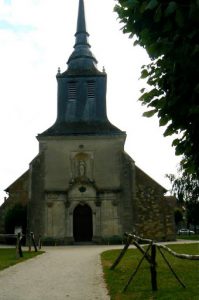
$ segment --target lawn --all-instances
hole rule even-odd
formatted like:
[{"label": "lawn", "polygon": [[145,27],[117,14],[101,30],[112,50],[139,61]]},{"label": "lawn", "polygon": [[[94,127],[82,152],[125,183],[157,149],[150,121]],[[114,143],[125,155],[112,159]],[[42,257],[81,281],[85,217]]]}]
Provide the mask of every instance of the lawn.
[{"label": "lawn", "polygon": [[[126,254],[118,266],[112,271],[109,269],[120,251],[118,250],[112,250],[102,253],[101,257],[104,271],[104,275],[111,298],[111,300],[153,300],[157,299],[172,300],[199,300],[199,261],[193,261],[176,258],[164,251],[166,257],[177,274],[186,287],[185,289],[179,284],[158,252],[157,253],[157,277],[158,291],[152,292],[149,266],[148,262],[144,260],[138,272],[129,286],[126,292],[124,294],[122,291],[132,273],[135,269],[142,256],[137,249],[129,249]],[[199,244],[184,244],[182,245],[169,245],[170,248],[179,253],[194,254],[199,254]]]},{"label": "lawn", "polygon": [[195,240],[199,241],[199,234],[194,234],[192,235],[178,235],[175,237],[179,240],[180,239],[191,240]]},{"label": "lawn", "polygon": [[23,257],[18,259],[16,259],[16,249],[14,248],[9,248],[5,249],[0,249],[0,270],[2,270],[18,263],[22,262],[26,260],[34,257],[40,254],[45,253],[41,251],[37,252],[33,252],[23,251]]}]

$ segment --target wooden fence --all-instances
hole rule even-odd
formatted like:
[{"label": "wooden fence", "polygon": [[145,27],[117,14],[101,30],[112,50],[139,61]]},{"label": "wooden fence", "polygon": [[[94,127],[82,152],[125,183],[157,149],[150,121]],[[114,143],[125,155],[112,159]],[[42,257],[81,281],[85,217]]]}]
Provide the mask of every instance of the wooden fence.
[{"label": "wooden fence", "polygon": [[[25,236],[25,235],[21,233],[16,233],[18,234],[0,234],[0,237],[7,238],[12,238],[16,240],[16,257],[17,259],[21,257],[23,257],[22,242],[22,240]],[[28,244],[29,252],[31,252],[31,246],[33,245],[35,253],[36,252],[38,251],[36,243],[33,232],[29,232],[31,233],[27,235],[26,234],[26,238],[28,238]],[[39,249],[41,249],[41,241],[40,237],[38,243]]]},{"label": "wooden fence", "polygon": [[[132,234],[126,233],[125,234],[126,238],[126,242],[124,247],[121,251],[111,267],[109,268],[112,270],[116,269],[115,268],[120,262],[131,244],[135,245],[140,252],[142,253],[142,257],[133,273],[132,274],[129,279],[123,290],[123,292],[125,292],[130,284],[137,273],[145,258],[150,265],[151,281],[152,290],[156,292],[158,288],[157,285],[157,265],[156,258],[157,248],[160,253],[163,259],[167,265],[174,276],[184,289],[186,287],[185,286],[180,279],[165,256],[162,250],[162,249],[166,251],[170,254],[178,258],[182,259],[195,260],[199,260],[199,255],[180,254],[175,252],[168,247],[149,239],[144,239],[138,236]],[[148,245],[146,249],[141,245],[138,243],[145,243]]]}]

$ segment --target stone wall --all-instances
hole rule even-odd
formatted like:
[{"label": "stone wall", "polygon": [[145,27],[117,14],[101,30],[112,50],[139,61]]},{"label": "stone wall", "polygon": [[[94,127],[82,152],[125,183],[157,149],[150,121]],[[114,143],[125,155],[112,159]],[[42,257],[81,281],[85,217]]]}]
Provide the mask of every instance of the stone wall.
[{"label": "stone wall", "polygon": [[34,232],[36,238],[37,240],[40,235],[43,236],[44,232],[44,228],[45,208],[45,192],[44,188],[45,168],[44,153],[42,152],[34,158],[34,160],[30,163],[29,176],[30,177],[29,184],[29,191],[28,189],[29,194],[28,199],[28,229],[27,227],[28,232]]},{"label": "stone wall", "polygon": [[152,179],[150,177],[137,167],[136,168],[136,176],[135,174],[136,182],[136,190],[135,207],[136,211],[135,213],[136,217],[135,224],[135,232],[142,237],[147,238],[164,241],[165,240],[174,240],[175,238],[174,210],[175,204],[174,198],[168,198],[163,195],[167,191]]},{"label": "stone wall", "polygon": [[76,206],[86,204],[91,208],[93,216],[93,240],[98,242],[101,238],[122,234],[121,214],[119,214],[121,178],[121,154],[123,151],[125,135],[108,137],[104,136],[60,137],[52,137],[39,138],[40,142],[40,154],[33,161],[30,165],[30,185],[28,210],[29,230],[33,231],[36,236],[41,235],[46,239],[68,241],[73,241],[73,213]]},{"label": "stone wall", "polygon": [[124,146],[125,136],[121,135],[122,136],[102,136],[62,137],[46,137],[40,138],[40,151],[44,153],[45,167],[45,179],[44,177],[45,190],[50,191],[65,191],[69,189],[71,182],[72,184],[77,177],[86,177],[91,181],[95,181],[99,189],[110,189],[110,187],[115,189],[120,187],[120,156]]},{"label": "stone wall", "polygon": [[5,221],[5,217],[8,210],[12,208],[15,204],[18,204],[27,205],[28,197],[29,174],[29,171],[27,171],[22,175],[13,183],[5,190],[8,194],[8,197],[1,206],[0,209],[0,233],[5,233],[4,223]]},{"label": "stone wall", "polygon": [[122,153],[121,162],[121,193],[120,206],[119,204],[121,218],[122,228],[122,233],[127,232],[133,232],[134,227],[135,215],[134,217],[135,211],[134,207],[135,201],[134,202],[135,192],[135,164],[131,157],[126,153],[124,152]]}]

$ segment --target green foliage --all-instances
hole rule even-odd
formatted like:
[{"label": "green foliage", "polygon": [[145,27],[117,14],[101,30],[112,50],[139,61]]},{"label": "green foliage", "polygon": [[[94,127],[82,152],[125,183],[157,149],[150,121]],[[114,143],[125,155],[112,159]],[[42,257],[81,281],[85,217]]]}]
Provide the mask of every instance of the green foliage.
[{"label": "green foliage", "polygon": [[195,232],[196,230],[196,226],[199,225],[199,201],[190,201],[186,203],[187,216],[186,214],[187,220],[187,221],[189,227],[189,224],[193,224],[195,228]]},{"label": "green foliage", "polygon": [[183,220],[183,214],[181,210],[177,208],[178,209],[175,209],[174,213],[174,217],[176,226],[178,226]]},{"label": "green foliage", "polygon": [[141,77],[146,79],[149,86],[151,86],[151,90],[147,91],[142,88],[140,101],[149,108],[149,112],[144,113],[145,116],[150,117],[157,113],[159,120],[160,126],[167,126],[164,134],[165,136],[178,134],[173,143],[177,155],[183,155],[183,168],[188,172],[196,175],[199,179],[199,139],[198,135],[199,125],[199,52],[199,4],[198,0],[178,0],[174,1],[154,0],[118,0],[114,10],[118,13],[120,21],[124,24],[122,32],[130,34],[130,37],[135,37],[135,45],[139,45],[145,48],[151,59],[151,64],[142,67]]},{"label": "green foliage", "polygon": [[167,175],[172,185],[172,192],[175,197],[180,204],[185,206],[186,210],[186,214],[187,224],[189,228],[190,224],[195,225],[193,226],[199,225],[199,179],[194,175],[185,172],[184,173],[182,169],[179,170],[179,174],[178,176],[172,175],[174,174]]},{"label": "green foliage", "polygon": [[42,241],[42,245],[49,246],[56,246],[56,242],[55,238],[47,237],[48,238],[43,238]]},{"label": "green foliage", "polygon": [[[144,260],[138,272],[126,292],[122,294],[122,291],[130,276],[135,270],[142,256],[138,250],[134,249],[130,249],[113,272],[109,269],[121,250],[112,250],[104,252],[101,256],[106,283],[112,300],[139,300],[148,299],[168,300],[172,299],[177,300],[198,299],[198,273],[199,261],[181,260],[183,259],[176,258],[165,252],[164,253],[177,274],[185,285],[187,289],[183,289],[176,280],[158,252],[157,253],[157,274],[158,292],[151,292],[150,273],[150,265]],[[198,254],[198,244],[184,244],[182,245],[169,245],[169,248],[173,249],[177,253]]]},{"label": "green foliage", "polygon": [[14,230],[15,226],[22,226],[23,232],[24,233],[26,233],[27,219],[27,207],[22,205],[18,203],[19,204],[16,204],[7,211],[5,218],[5,229],[6,233],[11,234],[9,233],[14,233]]},{"label": "green foliage", "polygon": [[117,235],[114,235],[109,237],[103,238],[103,239],[102,243],[106,244],[110,245],[108,244],[113,245],[121,244],[123,243],[123,239],[122,237]]}]

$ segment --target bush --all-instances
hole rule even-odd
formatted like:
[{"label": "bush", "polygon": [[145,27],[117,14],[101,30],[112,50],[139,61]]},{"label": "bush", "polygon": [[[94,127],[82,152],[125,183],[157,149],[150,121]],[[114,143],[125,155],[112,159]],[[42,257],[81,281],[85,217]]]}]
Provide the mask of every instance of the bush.
[{"label": "bush", "polygon": [[14,230],[16,226],[21,226],[22,228],[22,232],[25,233],[26,233],[27,223],[27,207],[22,205],[18,203],[19,204],[16,204],[8,210],[5,216],[5,231],[7,234],[11,234],[14,233]]},{"label": "bush", "polygon": [[123,237],[117,235],[114,235],[109,237],[105,237],[102,239],[102,243],[106,244],[110,245],[108,244],[112,245],[123,244],[124,242],[124,241]]}]

